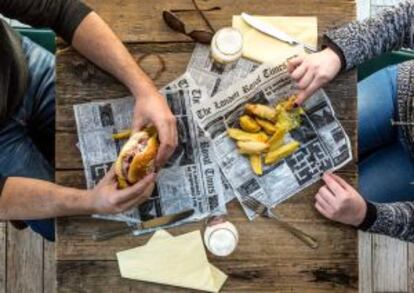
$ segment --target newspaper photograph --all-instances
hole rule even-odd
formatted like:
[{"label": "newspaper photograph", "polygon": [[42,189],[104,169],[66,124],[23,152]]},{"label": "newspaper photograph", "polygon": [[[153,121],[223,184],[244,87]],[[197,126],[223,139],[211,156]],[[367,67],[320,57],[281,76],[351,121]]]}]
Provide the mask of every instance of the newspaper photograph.
[{"label": "newspaper photograph", "polygon": [[259,64],[244,58],[241,58],[236,62],[230,66],[225,67],[213,61],[210,55],[210,46],[201,44],[197,44],[194,50],[186,71],[198,85],[205,88],[207,96],[211,97],[215,95],[223,89],[225,89],[231,86],[237,82],[243,79],[257,68]]},{"label": "newspaper photograph", "polygon": [[[207,158],[210,160],[214,157],[214,151],[210,140],[202,129],[198,125],[195,121],[191,109],[192,105],[207,97],[204,88],[201,89],[195,82],[189,74],[190,73],[185,73],[184,75],[167,85],[161,91],[165,92],[181,90],[186,90],[191,92],[191,100],[187,103],[186,114],[189,123],[194,130],[196,140],[194,148],[200,150],[200,155],[208,154]],[[214,164],[218,171],[217,176],[219,176],[213,179],[220,184],[222,188],[222,195],[224,198],[225,203],[227,203],[235,198],[234,191],[222,172],[218,165],[214,159]],[[184,153],[179,143],[176,150],[170,159],[170,162],[176,163],[176,160],[180,158]],[[170,103],[170,108],[177,118],[177,129],[179,130],[179,134],[185,132],[180,130],[183,126],[179,116],[174,109],[173,103]],[[180,137],[179,140],[185,140],[184,138]],[[189,141],[188,145],[190,145]]]},{"label": "newspaper photograph", "polygon": [[[302,122],[300,127],[293,130],[285,136],[285,140],[295,140],[300,142],[300,148],[291,155],[274,165],[264,166],[262,177],[255,175],[251,169],[249,160],[244,156],[238,153],[235,143],[227,134],[227,128],[238,127],[238,119],[243,113],[245,103],[255,103],[275,105],[280,101],[294,94],[295,88],[287,72],[287,64],[263,64],[252,73],[243,79],[209,99],[205,99],[193,105],[192,110],[199,126],[204,129],[212,141],[217,160],[222,170],[233,189],[238,199],[242,204],[244,196],[254,197],[267,206],[273,207],[312,184],[321,178],[324,172],[342,167],[352,159],[351,146],[347,135],[336,117],[328,97],[322,89],[317,92],[303,104],[304,113],[301,118]],[[242,205],[249,219],[256,217],[254,213]]]},{"label": "newspaper photograph", "polygon": [[[196,221],[214,214],[226,214],[225,199],[222,181],[222,175],[217,164],[214,159],[210,141],[193,120],[191,109],[192,103],[201,99],[203,92],[189,77],[179,79],[165,87],[161,92],[166,98],[172,111],[176,115],[179,140],[179,144],[175,152],[165,167],[160,170],[156,182],[156,186],[150,199],[146,202],[133,210],[117,215],[94,215],[99,218],[128,222],[131,226],[142,221],[180,212],[189,209],[194,209],[195,213],[192,217],[176,223],[170,226],[175,226],[188,222]],[[124,141],[117,141],[112,139],[112,134],[131,127],[134,102],[132,97],[119,99],[75,105],[74,110],[79,141],[79,146],[85,171],[86,182],[89,189],[94,187],[110,168],[116,159]],[[135,236],[154,231],[154,229],[134,231]]]}]

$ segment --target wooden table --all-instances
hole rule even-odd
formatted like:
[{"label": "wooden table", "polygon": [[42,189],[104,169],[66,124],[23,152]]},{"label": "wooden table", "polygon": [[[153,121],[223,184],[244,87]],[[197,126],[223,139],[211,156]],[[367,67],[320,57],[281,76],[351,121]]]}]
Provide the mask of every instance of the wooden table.
[{"label": "wooden table", "polygon": [[[358,267],[357,234],[354,229],[325,220],[313,208],[313,196],[321,184],[315,184],[278,207],[277,212],[285,219],[316,237],[320,243],[320,249],[311,250],[270,220],[258,219],[249,223],[236,201],[228,204],[229,218],[239,229],[240,241],[237,252],[227,258],[219,258],[209,255],[210,261],[230,276],[222,291],[268,292],[281,291],[343,291],[358,290]],[[103,227],[114,227],[119,224],[91,219],[90,217],[60,218],[57,223],[57,242],[56,249],[58,290],[64,292],[143,292],[186,291],[169,287],[122,279],[116,261],[115,252],[144,244],[148,238],[126,236],[99,243],[92,241],[91,233]],[[190,0],[169,1],[165,0],[149,1],[127,0],[86,0],[110,24],[136,58],[146,53],[158,53],[166,62],[166,70],[155,83],[161,87],[184,72],[194,46],[192,42],[184,36],[173,32],[162,22],[161,11],[168,9],[194,9]],[[75,145],[77,141],[72,105],[77,103],[121,97],[128,94],[124,87],[70,49],[58,54],[57,66],[56,179],[59,184],[83,188],[85,184],[80,154]],[[221,0],[198,0],[201,9],[218,6],[222,9],[206,13],[215,28],[231,25],[231,15],[245,11],[253,14],[272,15],[314,15],[318,16],[319,32],[351,20],[355,18],[355,2],[350,0],[321,0],[317,1],[301,0]],[[356,74],[352,72],[340,76],[326,89],[333,102],[336,112],[356,147]],[[193,11],[179,14],[190,28],[204,28],[203,23]],[[354,161],[338,172],[355,185],[357,177],[356,165]],[[157,59],[149,57],[141,65],[152,76],[160,66]],[[170,230],[175,235],[201,228],[202,224],[198,223]]]}]

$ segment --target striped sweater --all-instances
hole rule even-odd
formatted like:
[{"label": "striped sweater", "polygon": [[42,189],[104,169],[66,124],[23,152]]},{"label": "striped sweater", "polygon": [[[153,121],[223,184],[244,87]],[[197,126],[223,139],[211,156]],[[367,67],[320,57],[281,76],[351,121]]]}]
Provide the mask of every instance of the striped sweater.
[{"label": "striped sweater", "polygon": [[[343,70],[349,70],[369,59],[373,58],[387,52],[404,47],[414,49],[414,1],[403,1],[396,7],[382,11],[379,15],[363,22],[356,21],[330,31],[325,34],[325,44],[340,54]],[[369,202],[366,218],[359,228],[366,231],[384,234],[404,240],[414,242],[414,202],[380,203]],[[399,64],[398,71],[398,112],[400,121],[414,122],[414,60]],[[414,125],[402,126],[403,138],[413,155],[414,153]]]}]

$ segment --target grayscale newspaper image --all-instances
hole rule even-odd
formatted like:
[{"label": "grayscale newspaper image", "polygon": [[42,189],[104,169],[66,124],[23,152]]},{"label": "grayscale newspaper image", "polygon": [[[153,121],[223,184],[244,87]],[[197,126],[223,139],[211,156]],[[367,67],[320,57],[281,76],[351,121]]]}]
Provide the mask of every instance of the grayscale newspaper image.
[{"label": "grayscale newspaper image", "polygon": [[[301,143],[300,149],[277,164],[264,167],[263,176],[257,176],[252,172],[249,160],[237,152],[234,141],[227,136],[227,128],[236,126],[247,102],[275,105],[282,99],[294,94],[295,89],[287,73],[285,64],[265,64],[260,66],[256,63],[242,58],[229,67],[222,67],[211,60],[208,46],[197,44],[184,74],[159,91],[165,96],[172,111],[176,117],[179,140],[178,146],[171,158],[159,173],[155,190],[150,200],[133,210],[116,215],[94,215],[100,218],[127,222],[131,225],[156,217],[175,213],[191,208],[195,209],[195,214],[190,218],[174,224],[174,226],[187,222],[196,221],[212,215],[226,213],[225,205],[236,196],[241,203],[246,195],[252,196],[271,208],[318,180],[324,172],[340,168],[352,159],[351,149],[349,139],[336,117],[328,97],[322,89],[303,104],[305,113],[302,118],[302,125],[288,134],[286,140],[295,140]],[[80,149],[88,188],[93,188],[105,174],[115,160],[124,141],[112,140],[112,134],[131,127],[134,100],[131,96],[120,99],[74,105]],[[253,219],[255,214],[242,205],[249,219]],[[153,231],[153,229],[135,231],[135,235]]]},{"label": "grayscale newspaper image", "polygon": [[[263,176],[257,176],[251,169],[249,160],[238,152],[234,141],[227,134],[227,128],[238,126],[238,119],[243,113],[245,103],[255,103],[275,105],[281,100],[294,94],[295,89],[287,72],[285,64],[263,64],[245,78],[230,86],[213,97],[201,101],[192,107],[194,116],[201,128],[205,130],[212,140],[216,156],[220,167],[233,188],[238,199],[242,204],[243,196],[247,195],[257,199],[271,208],[320,179],[323,173],[330,170],[335,170],[343,166],[352,159],[351,146],[347,135],[337,119],[328,97],[322,89],[306,101],[303,107],[305,113],[302,118],[302,125],[288,134],[286,140],[295,140],[301,143],[300,149],[275,165],[264,166]],[[249,218],[253,219],[256,215],[245,207],[244,208]]]},{"label": "grayscale newspaper image", "polygon": [[[187,209],[194,209],[195,213],[192,217],[174,224],[175,226],[187,222],[199,220],[214,214],[222,214],[226,212],[225,205],[226,201],[224,189],[226,185],[222,183],[222,175],[213,157],[210,141],[194,122],[192,117],[191,106],[193,102],[201,99],[202,91],[188,76],[180,78],[166,86],[161,92],[166,98],[171,109],[176,116],[179,136],[179,145],[165,167],[161,169],[158,175],[155,189],[150,199],[146,202],[133,210],[117,215],[94,215],[96,217],[127,222],[131,225],[157,217],[180,212]],[[112,140],[112,134],[130,128],[134,101],[132,97],[75,105],[74,109],[79,140],[79,148],[81,152],[85,173],[88,188],[93,188],[105,174],[117,157],[124,141]],[[152,229],[134,231],[136,235],[153,231]]]}]

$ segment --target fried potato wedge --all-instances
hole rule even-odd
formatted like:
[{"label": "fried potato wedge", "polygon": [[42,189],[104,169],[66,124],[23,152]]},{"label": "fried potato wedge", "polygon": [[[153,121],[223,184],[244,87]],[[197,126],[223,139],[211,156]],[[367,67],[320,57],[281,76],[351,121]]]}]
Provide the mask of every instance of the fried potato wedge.
[{"label": "fried potato wedge", "polygon": [[131,129],[126,129],[124,130],[123,130],[117,133],[113,134],[112,135],[112,139],[117,140],[128,139],[131,135],[132,132]]},{"label": "fried potato wedge", "polygon": [[293,141],[289,143],[284,145],[273,151],[267,153],[265,157],[265,164],[273,164],[295,152],[300,146],[300,143],[296,141]]},{"label": "fried potato wedge", "polygon": [[239,118],[240,127],[244,130],[244,131],[256,133],[256,132],[260,131],[261,127],[260,126],[256,120],[248,115],[244,115]]},{"label": "fried potato wedge", "polygon": [[276,126],[275,127],[275,131],[268,141],[267,142],[271,145],[283,140],[284,137],[288,130],[279,125],[278,125]]},{"label": "fried potato wedge", "polygon": [[248,155],[261,154],[255,151],[251,151],[244,149],[237,148],[238,153],[242,155]]},{"label": "fried potato wedge", "polygon": [[237,144],[238,149],[244,154],[258,154],[268,149],[269,146],[270,145],[264,142],[254,141],[238,141]]},{"label": "fried potato wedge", "polygon": [[257,123],[267,134],[272,135],[276,130],[276,129],[275,125],[267,120],[261,119],[262,118],[257,118],[255,119]]},{"label": "fried potato wedge", "polygon": [[254,155],[250,155],[249,158],[252,169],[255,174],[260,176],[261,175],[263,174],[262,165],[261,155],[259,154],[252,154]]},{"label": "fried potato wedge", "polygon": [[281,147],[284,143],[284,138],[287,132],[286,129],[283,128],[279,126],[277,126],[275,132],[269,140],[268,139],[269,147],[268,152],[271,152]]},{"label": "fried potato wedge", "polygon": [[276,117],[276,110],[272,107],[260,104],[254,104],[248,103],[245,105],[245,109],[247,113],[254,115],[260,118],[266,119],[271,121],[275,121]]},{"label": "fried potato wedge", "polygon": [[250,133],[236,128],[229,128],[227,131],[228,135],[232,138],[239,141],[252,141],[265,142],[268,140],[268,136],[263,132],[254,133]]}]

